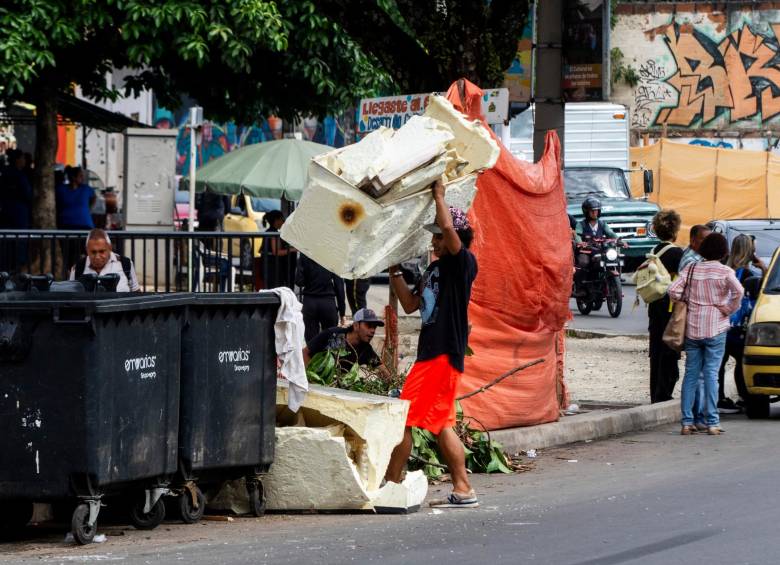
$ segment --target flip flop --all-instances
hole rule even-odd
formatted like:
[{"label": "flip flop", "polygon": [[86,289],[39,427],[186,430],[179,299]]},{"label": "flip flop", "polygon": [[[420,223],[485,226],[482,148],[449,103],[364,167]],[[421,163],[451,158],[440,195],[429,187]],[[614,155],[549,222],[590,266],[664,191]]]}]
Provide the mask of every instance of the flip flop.
[{"label": "flip flop", "polygon": [[441,508],[473,508],[479,506],[478,499],[473,491],[467,495],[460,495],[453,492],[446,499],[440,500],[432,500],[429,504],[430,507]]}]

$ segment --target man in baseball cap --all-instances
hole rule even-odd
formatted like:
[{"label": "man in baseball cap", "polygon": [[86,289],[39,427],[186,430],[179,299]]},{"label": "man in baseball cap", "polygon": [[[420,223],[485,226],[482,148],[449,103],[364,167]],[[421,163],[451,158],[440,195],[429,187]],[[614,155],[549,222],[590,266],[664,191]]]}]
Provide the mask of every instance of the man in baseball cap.
[{"label": "man in baseball cap", "polygon": [[404,383],[401,398],[411,401],[404,438],[394,451],[386,473],[387,481],[400,482],[412,448],[411,427],[423,428],[435,435],[441,452],[445,458],[452,478],[453,490],[447,499],[436,502],[437,506],[466,508],[478,506],[477,498],[466,473],[464,447],[453,429],[455,422],[455,401],[458,384],[464,368],[464,360],[468,336],[468,320],[467,311],[473,282],[477,274],[477,260],[469,250],[473,234],[465,213],[458,208],[448,207],[444,199],[444,185],[440,180],[433,186],[433,197],[436,208],[436,222],[424,227],[433,234],[431,243],[437,259],[426,270],[418,287],[411,291],[404,281],[399,266],[390,267],[391,285],[406,313],[420,310],[422,326],[418,344],[417,358]]},{"label": "man in baseball cap", "polygon": [[384,323],[373,310],[362,308],[353,315],[353,324],[347,328],[336,327],[330,328],[322,332],[309,341],[303,352],[305,365],[308,364],[313,356],[322,351],[341,351],[346,352],[338,358],[342,370],[349,371],[355,363],[375,370],[383,376],[388,377],[389,373],[370,343],[375,334],[377,327],[384,327]]}]

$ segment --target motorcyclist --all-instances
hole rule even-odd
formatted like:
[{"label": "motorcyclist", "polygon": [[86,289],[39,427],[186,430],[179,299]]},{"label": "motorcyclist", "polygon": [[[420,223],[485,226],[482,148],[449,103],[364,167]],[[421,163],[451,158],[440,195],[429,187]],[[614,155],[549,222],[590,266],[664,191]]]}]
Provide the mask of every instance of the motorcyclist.
[{"label": "motorcyclist", "polygon": [[584,218],[578,222],[575,231],[575,241],[578,243],[586,243],[595,238],[603,238],[618,239],[618,235],[600,218],[601,210],[601,203],[597,198],[590,196],[582,202],[582,209]]},{"label": "motorcyclist", "polygon": [[[596,198],[590,195],[582,202],[583,219],[578,222],[575,229],[575,241],[576,245],[575,262],[578,268],[575,274],[575,294],[579,296],[588,294],[582,287],[587,272],[593,265],[590,254],[581,252],[582,249],[587,248],[591,240],[605,238],[619,240],[619,236],[609,227],[605,221],[600,219],[601,209],[601,202]],[[619,242],[620,246],[627,247],[626,242]]]}]

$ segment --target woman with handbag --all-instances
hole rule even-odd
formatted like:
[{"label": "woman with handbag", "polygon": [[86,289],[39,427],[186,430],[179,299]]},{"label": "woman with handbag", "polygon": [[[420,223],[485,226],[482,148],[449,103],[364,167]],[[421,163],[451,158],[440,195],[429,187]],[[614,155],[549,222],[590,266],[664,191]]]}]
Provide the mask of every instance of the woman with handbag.
[{"label": "woman with handbag", "polygon": [[[743,295],[743,288],[735,276],[734,271],[720,262],[729,252],[727,240],[722,234],[712,233],[703,240],[698,253],[704,258],[701,262],[687,265],[669,288],[668,295],[676,302],[682,304],[682,311],[685,311],[684,349],[686,353],[685,374],[683,381],[681,405],[682,421],[681,435],[690,435],[697,432],[694,422],[692,409],[700,374],[703,378],[705,390],[703,411],[708,434],[715,435],[722,433],[717,406],[718,394],[718,372],[724,352],[727,333],[730,327],[730,315],[739,309]],[[680,322],[680,316],[673,316],[670,325]],[[667,331],[664,340],[669,343],[667,336],[673,332]]]}]

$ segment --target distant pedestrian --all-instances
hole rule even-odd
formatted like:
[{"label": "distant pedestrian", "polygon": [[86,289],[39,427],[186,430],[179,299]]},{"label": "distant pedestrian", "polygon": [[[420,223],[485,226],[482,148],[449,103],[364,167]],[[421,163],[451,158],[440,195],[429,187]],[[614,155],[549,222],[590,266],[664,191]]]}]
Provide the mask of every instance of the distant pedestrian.
[{"label": "distant pedestrian", "polygon": [[224,218],[226,214],[230,209],[230,196],[218,194],[208,191],[197,194],[195,199],[198,222],[197,230],[207,232],[222,231]]},{"label": "distant pedestrian", "polygon": [[28,229],[31,224],[31,211],[33,194],[31,185],[25,171],[26,165],[24,154],[17,150],[11,150],[6,153],[8,164],[0,173],[0,229]]},{"label": "distant pedestrian", "polygon": [[673,300],[679,301],[686,297],[687,311],[684,348],[686,354],[685,375],[682,387],[681,412],[682,416],[681,435],[689,435],[698,431],[695,426],[692,411],[700,374],[703,378],[705,390],[704,413],[709,435],[719,435],[722,431],[717,407],[718,389],[717,373],[724,353],[727,332],[730,326],[730,315],[739,309],[743,294],[742,286],[736,278],[733,270],[719,262],[728,255],[728,244],[724,236],[712,232],[701,244],[699,253],[703,258],[702,262],[689,264],[682,271],[679,278],[670,286],[668,293]]},{"label": "distant pedestrian", "polygon": [[[742,363],[745,340],[746,324],[751,312],[752,304],[748,300],[744,307],[731,320],[731,327],[727,335],[725,349],[718,376],[719,389],[718,394],[718,410],[722,414],[740,413],[741,406],[725,395],[725,374],[726,366],[730,357],[735,360],[734,381],[739,395],[744,403],[748,394],[744,379]],[[755,254],[755,247],[752,238],[745,234],[740,234],[732,242],[731,250],[726,265],[733,269],[736,277],[744,287],[745,281],[751,277],[762,277],[766,271],[766,266]]]},{"label": "distant pedestrian", "polygon": [[344,281],[345,283],[345,289],[347,301],[350,307],[350,310],[353,317],[358,310],[365,308],[367,308],[367,294],[370,288],[370,279],[348,279]]},{"label": "distant pedestrian", "polygon": [[[648,305],[649,331],[650,385],[651,403],[670,400],[679,377],[678,362],[681,354],[664,344],[662,337],[671,315],[672,305],[668,296],[664,296]],[[653,229],[656,235],[662,241],[651,252],[656,255],[663,253],[659,260],[673,278],[677,276],[683,250],[674,244],[677,238],[681,223],[681,218],[675,210],[665,209],[657,213],[653,219]]]},{"label": "distant pedestrian", "polygon": [[278,209],[265,213],[262,222],[266,228],[265,233],[275,235],[263,237],[261,258],[264,288],[293,287],[296,259],[296,250],[277,236],[285,221],[285,215]]},{"label": "distant pedestrian", "polygon": [[57,224],[59,229],[72,230],[90,230],[95,227],[90,212],[91,207],[96,198],[94,191],[85,181],[84,170],[80,167],[67,167],[65,172],[66,182],[56,187]]},{"label": "distant pedestrian", "polygon": [[[8,163],[0,172],[0,229],[8,229],[25,230],[30,228],[33,197],[33,191],[28,177],[25,172],[26,162],[23,153],[17,150],[12,150],[5,152]],[[16,240],[9,238],[0,245],[0,270],[17,271],[28,263],[28,241],[21,239]]]},{"label": "distant pedestrian", "polygon": [[345,308],[343,280],[306,256],[301,254],[298,261],[295,283],[301,289],[302,299],[302,311],[305,327],[305,338],[308,343],[321,332],[338,325],[344,325],[345,319]]}]

